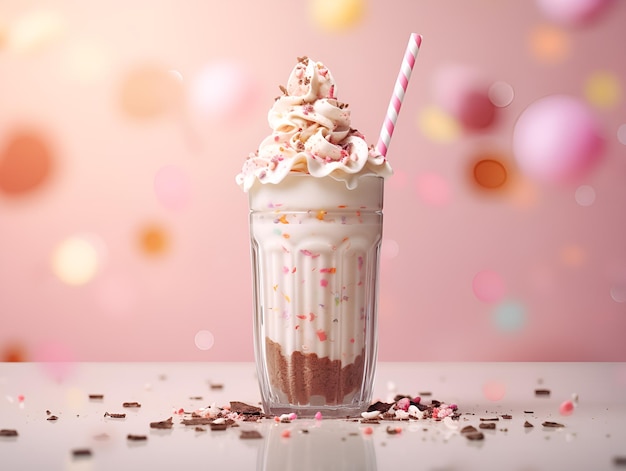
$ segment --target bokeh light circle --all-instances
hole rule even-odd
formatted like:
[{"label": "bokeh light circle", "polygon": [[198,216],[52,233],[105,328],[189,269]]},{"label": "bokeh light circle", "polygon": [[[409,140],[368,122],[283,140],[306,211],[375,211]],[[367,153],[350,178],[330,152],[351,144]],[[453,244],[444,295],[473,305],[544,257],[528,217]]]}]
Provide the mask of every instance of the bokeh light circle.
[{"label": "bokeh light circle", "polygon": [[527,321],[527,317],[526,308],[520,303],[515,301],[507,300],[496,305],[493,311],[493,322],[498,331],[503,332],[517,332],[523,329]]},{"label": "bokeh light circle", "polygon": [[92,280],[101,268],[104,260],[104,248],[103,244],[96,236],[90,235],[74,235],[63,240],[55,249],[52,254],[51,263],[52,271],[59,280],[66,284],[76,286],[84,285]]},{"label": "bokeh light circle", "polygon": [[18,18],[11,26],[8,32],[8,46],[14,52],[20,54],[25,54],[38,52],[60,39],[66,30],[66,21],[64,17],[60,12],[50,9],[39,8],[28,11]]},{"label": "bokeh light circle", "polygon": [[530,32],[529,43],[530,51],[533,57],[542,62],[554,64],[563,62],[569,57],[571,49],[571,42],[569,34],[562,29],[554,26],[546,25],[539,25]]},{"label": "bokeh light circle", "polygon": [[617,136],[618,140],[621,144],[626,145],[626,124],[621,124],[623,125],[620,125],[617,132]]},{"label": "bokeh light circle", "polygon": [[54,158],[51,150],[46,140],[41,134],[31,131],[19,131],[10,135],[0,151],[0,192],[10,196],[20,196],[38,189],[48,181],[54,169]]},{"label": "bokeh light circle", "polygon": [[619,79],[615,74],[604,71],[594,72],[586,81],[584,90],[587,101],[591,104],[599,108],[610,108],[618,105],[622,97],[622,87]]},{"label": "bokeh light circle", "polygon": [[242,118],[252,107],[256,100],[257,95],[256,91],[257,85],[252,79],[253,75],[244,65],[234,61],[217,61],[204,66],[191,80],[191,84],[188,92],[189,108],[199,128],[203,128],[206,121],[214,123],[233,120]]},{"label": "bokeh light circle", "polygon": [[450,142],[454,141],[460,136],[461,130],[460,123],[452,116],[440,108],[435,106],[430,106],[421,110],[418,116],[418,127],[426,137],[435,142]]},{"label": "bokeh light circle", "polygon": [[626,283],[622,284],[614,284],[610,289],[610,295],[613,300],[618,303],[626,303]]},{"label": "bokeh light circle", "polygon": [[563,247],[560,251],[560,257],[563,263],[568,266],[573,267],[578,267],[584,264],[587,257],[586,251],[580,246],[576,244],[570,244]]},{"label": "bokeh light circle", "polygon": [[489,87],[488,92],[488,96],[493,105],[497,107],[502,108],[507,106],[511,104],[514,98],[514,89],[509,83],[501,81],[496,81]]},{"label": "bokeh light circle", "polygon": [[125,114],[131,117],[140,119],[153,118],[177,110],[182,103],[183,91],[181,82],[166,68],[156,65],[142,65],[136,67],[129,72],[122,82],[120,92],[120,103]]},{"label": "bokeh light circle", "polygon": [[384,238],[382,243],[381,250],[381,259],[391,259],[397,257],[399,253],[400,249],[398,242],[393,239]]},{"label": "bokeh light circle", "polygon": [[575,199],[577,203],[581,206],[591,206],[595,201],[596,197],[596,193],[593,187],[586,185],[581,185],[576,189],[575,194]]},{"label": "bokeh light circle", "polygon": [[170,244],[170,236],[165,228],[157,224],[149,224],[139,230],[139,245],[142,252],[149,256],[156,256],[164,254],[168,251]]},{"label": "bokeh light circle", "polygon": [[490,155],[476,158],[472,168],[472,182],[481,189],[490,190],[495,190],[504,187],[507,182],[508,176],[508,172],[503,162],[499,159]]},{"label": "bokeh light circle", "polygon": [[434,76],[434,93],[438,104],[455,118],[461,125],[470,130],[482,130],[493,124],[496,114],[496,109],[489,96],[490,83],[479,73],[469,67],[457,65],[452,65],[441,68]]},{"label": "bokeh light circle", "polygon": [[215,341],[214,336],[210,331],[206,330],[200,330],[195,334],[194,341],[197,348],[205,351],[211,349],[213,346]]},{"label": "bokeh light circle", "polygon": [[179,167],[175,165],[167,165],[162,167],[156,172],[154,180],[154,190],[158,200],[163,206],[171,210],[181,210],[188,206],[190,198],[190,183],[188,175]]},{"label": "bokeh light circle", "polygon": [[505,397],[507,388],[505,383],[501,381],[495,380],[489,380],[483,384],[483,389],[482,387],[484,397],[489,400],[494,402],[501,401]]},{"label": "bokeh light circle", "polygon": [[513,136],[513,152],[521,170],[531,177],[550,182],[562,182],[578,178],[589,170],[601,156],[604,144],[600,129],[595,117],[587,106],[575,97],[564,95],[552,95],[540,99],[528,106],[522,113],[515,124]]},{"label": "bokeh light circle", "polygon": [[589,22],[606,9],[611,4],[613,0],[535,0],[540,9],[549,19],[569,25],[578,25]]},{"label": "bokeh light circle", "polygon": [[505,296],[506,288],[504,281],[499,273],[491,270],[483,270],[475,275],[472,282],[472,287],[475,297],[480,300],[487,303],[491,303],[499,301]]},{"label": "bokeh light circle", "polygon": [[444,206],[448,204],[451,198],[451,190],[447,181],[443,177],[436,173],[429,172],[425,172],[417,176],[416,181],[416,189],[418,197],[427,204],[433,206]]},{"label": "bokeh light circle", "polygon": [[348,30],[358,25],[364,16],[366,0],[309,0],[309,14],[312,21],[318,28],[327,31],[335,32]]}]

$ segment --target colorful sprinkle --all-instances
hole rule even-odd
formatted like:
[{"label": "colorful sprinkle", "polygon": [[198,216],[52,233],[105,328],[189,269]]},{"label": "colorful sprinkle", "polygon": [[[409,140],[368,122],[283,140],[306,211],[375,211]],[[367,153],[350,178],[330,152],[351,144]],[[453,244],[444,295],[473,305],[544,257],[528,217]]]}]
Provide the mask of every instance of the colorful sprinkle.
[{"label": "colorful sprinkle", "polygon": [[319,220],[324,220],[327,213],[327,211],[321,210],[320,209],[317,213],[316,218]]},{"label": "colorful sprinkle", "polygon": [[315,416],[314,416],[316,420],[322,420],[322,413],[318,411],[319,412],[316,412]]},{"label": "colorful sprinkle", "polygon": [[291,431],[288,429],[282,430],[281,437],[285,438],[289,438],[291,435]]},{"label": "colorful sprinkle", "polygon": [[326,273],[335,274],[336,272],[336,268],[334,267],[330,267],[332,268],[324,268],[320,269],[320,272],[322,273]]},{"label": "colorful sprinkle", "polygon": [[327,287],[328,283],[328,280],[324,279],[321,279],[320,282],[320,286],[325,287]]},{"label": "colorful sprinkle", "polygon": [[278,220],[280,223],[285,224],[289,224],[289,222],[287,220],[286,215],[282,215]]},{"label": "colorful sprinkle", "polygon": [[316,334],[319,340],[322,342],[327,340],[327,336],[326,332],[322,329],[318,329],[320,330],[317,330]]},{"label": "colorful sprinkle", "polygon": [[306,249],[303,249],[299,252],[305,256],[309,256],[313,258],[316,258],[320,256],[320,254],[315,254],[312,252]]},{"label": "colorful sprinkle", "polygon": [[573,412],[574,408],[574,404],[571,400],[567,400],[560,404],[559,410],[560,414],[564,416],[571,415]]},{"label": "colorful sprinkle", "polygon": [[363,429],[363,433],[366,435],[372,435],[373,433],[373,428],[369,426]]}]

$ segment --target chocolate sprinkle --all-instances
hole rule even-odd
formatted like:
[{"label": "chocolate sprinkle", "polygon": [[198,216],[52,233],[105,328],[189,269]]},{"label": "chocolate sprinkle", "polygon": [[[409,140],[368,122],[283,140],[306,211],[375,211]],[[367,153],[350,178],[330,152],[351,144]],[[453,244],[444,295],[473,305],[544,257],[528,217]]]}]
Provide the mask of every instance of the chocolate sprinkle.
[{"label": "chocolate sprinkle", "polygon": [[616,456],[613,458],[613,462],[615,466],[626,466],[626,455],[624,456]]},{"label": "chocolate sprinkle", "polygon": [[554,428],[559,428],[564,427],[564,425],[556,422],[550,421],[545,421],[541,424],[545,427]]},{"label": "chocolate sprinkle", "polygon": [[461,433],[463,434],[470,433],[474,433],[479,431],[474,427],[475,426],[469,425],[467,426],[466,426],[461,429]]},{"label": "chocolate sprinkle", "polygon": [[225,423],[211,423],[210,426],[211,431],[221,431],[226,430],[228,426],[227,423],[223,422]]},{"label": "chocolate sprinkle", "polygon": [[261,408],[237,401],[230,401],[230,411],[235,412],[242,414],[251,415],[261,415]]},{"label": "chocolate sprinkle", "polygon": [[141,407],[141,404],[137,402],[125,402],[121,405],[125,408],[137,408]]},{"label": "chocolate sprinkle", "polygon": [[46,420],[50,421],[54,421],[58,420],[58,417],[56,415],[53,415],[49,416]]},{"label": "chocolate sprinkle", "polygon": [[167,419],[162,421],[155,422],[151,422],[150,424],[150,428],[159,429],[171,429],[173,425],[173,421],[171,416]]},{"label": "chocolate sprinkle", "polygon": [[483,440],[484,438],[484,434],[481,432],[474,432],[470,433],[464,434],[467,439],[472,441]]},{"label": "chocolate sprinkle", "polygon": [[494,429],[496,428],[496,424],[492,422],[488,423],[483,423],[479,424],[479,428],[482,429]]},{"label": "chocolate sprinkle", "polygon": [[529,428],[533,427],[535,426],[531,423],[527,421],[526,422],[525,420],[524,427]]},{"label": "chocolate sprinkle", "polygon": [[535,396],[539,396],[548,397],[550,396],[551,392],[549,389],[535,389]]},{"label": "chocolate sprinkle", "polygon": [[223,384],[217,383],[211,383],[210,386],[211,389],[215,390],[219,389],[223,389]]},{"label": "chocolate sprinkle", "polygon": [[512,419],[512,415],[507,414],[503,414],[501,417],[504,419],[508,419],[506,420]]},{"label": "chocolate sprinkle", "polygon": [[72,450],[72,455],[75,457],[90,457],[92,454],[91,450],[87,448],[78,448],[80,449],[76,449]]},{"label": "chocolate sprinkle", "polygon": [[142,435],[128,434],[127,437],[128,440],[133,441],[143,441],[147,440],[147,436],[146,435]]},{"label": "chocolate sprinkle", "polygon": [[497,417],[493,417],[495,418],[480,418],[481,423],[482,422],[489,421],[499,421],[499,418]]},{"label": "chocolate sprinkle", "polygon": [[88,396],[90,400],[101,400],[105,397],[104,396],[103,394],[89,394],[89,396]]},{"label": "chocolate sprinkle", "polygon": [[180,422],[184,425],[191,425],[195,426],[202,425],[208,425],[212,424],[213,420],[214,419],[201,417],[197,417],[195,418],[188,419],[184,419]]},{"label": "chocolate sprinkle", "polygon": [[18,436],[18,432],[16,430],[12,429],[3,429],[1,430],[0,431],[0,436],[3,437],[14,437]]},{"label": "chocolate sprinkle", "polygon": [[240,435],[240,439],[260,439],[264,437],[257,431],[255,430],[242,430]]},{"label": "chocolate sprinkle", "polygon": [[121,419],[126,417],[126,414],[124,413],[113,413],[105,412],[104,417],[108,417],[112,418]]}]

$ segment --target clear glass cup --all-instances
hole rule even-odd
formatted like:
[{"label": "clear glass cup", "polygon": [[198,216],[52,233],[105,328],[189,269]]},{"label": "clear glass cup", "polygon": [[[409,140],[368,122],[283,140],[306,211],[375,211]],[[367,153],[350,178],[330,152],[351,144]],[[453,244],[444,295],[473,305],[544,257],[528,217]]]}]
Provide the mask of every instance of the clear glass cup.
[{"label": "clear glass cup", "polygon": [[294,412],[303,417],[312,416],[319,412],[326,416],[344,417],[357,415],[368,407],[371,400],[377,352],[377,302],[379,254],[382,235],[383,177],[361,177],[356,188],[348,189],[344,183],[332,179],[293,174],[288,176],[279,184],[256,184],[249,191],[251,248],[253,277],[254,327],[255,356],[264,413],[277,415]]}]

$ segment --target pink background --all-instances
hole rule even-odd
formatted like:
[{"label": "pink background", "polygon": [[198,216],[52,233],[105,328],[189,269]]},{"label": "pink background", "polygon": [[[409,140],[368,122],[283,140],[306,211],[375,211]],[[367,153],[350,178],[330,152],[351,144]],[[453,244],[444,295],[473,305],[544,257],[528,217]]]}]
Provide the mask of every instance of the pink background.
[{"label": "pink background", "polygon": [[[247,154],[270,132],[265,116],[299,55],[325,62],[338,82],[338,99],[351,105],[353,125],[375,144],[410,32],[419,32],[424,39],[388,155],[396,173],[387,183],[380,297],[380,361],[626,360],[626,106],[624,98],[626,2],[574,1],[556,17],[545,7],[558,1],[492,0],[335,0],[226,2],[145,0],[95,2],[3,0],[0,6],[0,352],[3,360],[160,361],[252,361],[251,296],[246,197],[233,180]],[[597,123],[605,145],[600,155],[582,155],[591,163],[568,181],[524,171],[512,142],[518,117],[535,101],[553,93],[571,95]],[[496,188],[472,176],[475,163],[487,159],[498,162],[507,172]],[[598,5],[598,15],[575,22],[564,15],[576,4]],[[471,70],[483,79],[465,115],[460,114]],[[546,138],[536,129],[525,137],[527,144]],[[579,136],[566,130],[558,147]]]}]

